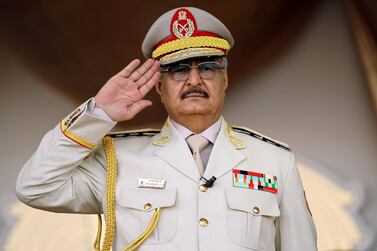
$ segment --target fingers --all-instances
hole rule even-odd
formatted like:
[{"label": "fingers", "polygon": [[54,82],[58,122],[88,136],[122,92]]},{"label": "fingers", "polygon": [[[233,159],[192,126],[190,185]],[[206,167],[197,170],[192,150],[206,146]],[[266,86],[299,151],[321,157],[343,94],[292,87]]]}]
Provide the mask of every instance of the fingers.
[{"label": "fingers", "polygon": [[125,78],[128,78],[135,70],[140,64],[141,63],[139,59],[134,59],[136,60],[131,61],[123,70],[118,73],[120,75]]},{"label": "fingers", "polygon": [[[118,76],[131,80],[131,83],[133,82],[139,90],[143,98],[154,86],[158,82],[160,78],[160,62],[149,59],[140,66],[140,59],[135,59],[125,67],[122,71],[118,73]],[[122,82],[120,83],[130,84],[130,82]]]},{"label": "fingers", "polygon": [[141,63],[139,59],[136,59],[131,62],[121,71],[117,74],[124,78],[129,78],[133,81],[136,82],[137,86],[139,87],[143,85],[153,76],[155,72],[159,71],[159,67],[160,65],[159,61],[156,61],[152,59],[149,59],[146,61],[140,66],[140,62]]},{"label": "fingers", "polygon": [[149,80],[157,71],[158,73],[160,69],[160,65],[159,61],[153,61],[153,63],[149,69],[142,75],[140,77],[136,82],[137,86],[140,87],[142,86],[149,81]]},{"label": "fingers", "polygon": [[144,97],[155,85],[155,84],[159,82],[161,73],[158,71],[152,75],[152,76],[146,83],[139,88],[139,90],[142,96]]},{"label": "fingers", "polygon": [[150,59],[148,59],[140,66],[135,70],[133,71],[129,77],[129,78],[135,82],[139,80],[154,64],[154,60]]}]

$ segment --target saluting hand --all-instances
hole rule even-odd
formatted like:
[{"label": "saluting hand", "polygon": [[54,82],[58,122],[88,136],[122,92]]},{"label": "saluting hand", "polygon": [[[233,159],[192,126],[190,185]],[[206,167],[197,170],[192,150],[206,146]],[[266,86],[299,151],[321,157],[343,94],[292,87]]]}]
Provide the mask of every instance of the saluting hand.
[{"label": "saluting hand", "polygon": [[136,114],[153,103],[149,100],[143,99],[146,95],[160,79],[160,74],[159,70],[160,62],[149,59],[141,65],[140,59],[135,59],[121,71],[108,80],[95,97],[96,106],[104,110],[111,119],[118,122],[132,119]]}]

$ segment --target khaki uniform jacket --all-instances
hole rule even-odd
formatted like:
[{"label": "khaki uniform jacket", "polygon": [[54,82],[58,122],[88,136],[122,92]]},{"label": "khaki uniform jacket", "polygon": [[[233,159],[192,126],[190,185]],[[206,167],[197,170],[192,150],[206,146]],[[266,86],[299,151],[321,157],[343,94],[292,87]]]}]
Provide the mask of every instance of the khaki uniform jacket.
[{"label": "khaki uniform jacket", "polygon": [[[307,251],[316,250],[316,231],[305,201],[303,190],[293,154],[288,150],[243,133],[235,132],[222,118],[222,124],[203,177],[208,179],[215,175],[217,179],[213,186],[203,193],[199,188],[202,183],[194,160],[185,140],[168,120],[160,132],[154,135],[135,133],[120,135],[114,138],[118,165],[116,192],[116,233],[113,247],[115,251],[120,250],[146,230],[155,208],[162,208],[157,227],[151,235],[138,250],[143,251],[210,251],[214,250],[235,251],[260,250]],[[18,177],[16,188],[17,194],[20,200],[33,207],[56,212],[101,213],[105,207],[104,193],[106,174],[106,160],[101,140],[113,128],[114,123],[86,114],[87,103],[84,103],[58,126],[45,135],[37,150],[23,168]],[[277,193],[233,186],[233,169],[248,171],[277,176]],[[166,181],[164,189],[144,188],[138,187],[138,178],[150,178]],[[150,207],[144,207],[149,202]]]}]

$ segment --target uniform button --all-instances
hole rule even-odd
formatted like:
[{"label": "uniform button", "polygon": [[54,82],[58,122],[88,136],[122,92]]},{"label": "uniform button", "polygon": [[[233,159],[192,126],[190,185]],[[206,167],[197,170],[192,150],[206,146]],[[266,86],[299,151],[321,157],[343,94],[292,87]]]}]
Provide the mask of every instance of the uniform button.
[{"label": "uniform button", "polygon": [[151,209],[152,205],[150,203],[146,203],[144,206],[144,209],[147,210]]},{"label": "uniform button", "polygon": [[254,207],[253,210],[254,215],[255,214],[259,214],[260,210],[258,207]]},{"label": "uniform button", "polygon": [[201,192],[205,192],[209,189],[203,185],[200,185],[199,189]]},{"label": "uniform button", "polygon": [[207,227],[208,225],[208,220],[204,218],[201,218],[199,221],[199,225],[203,227]]}]

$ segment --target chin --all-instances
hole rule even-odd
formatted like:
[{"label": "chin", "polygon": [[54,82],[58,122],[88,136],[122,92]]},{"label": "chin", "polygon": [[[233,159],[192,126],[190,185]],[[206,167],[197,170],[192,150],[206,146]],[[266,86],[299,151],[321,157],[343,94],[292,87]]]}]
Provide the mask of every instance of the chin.
[{"label": "chin", "polygon": [[192,106],[182,108],[180,114],[191,115],[195,115],[206,114],[210,113],[211,109],[207,107],[199,106],[196,105]]}]

